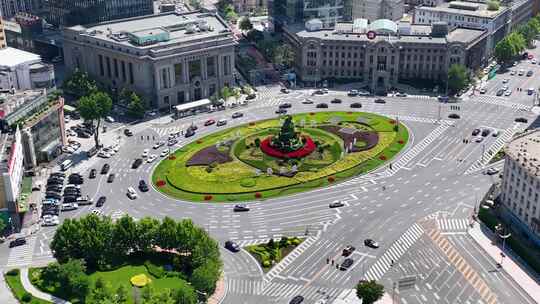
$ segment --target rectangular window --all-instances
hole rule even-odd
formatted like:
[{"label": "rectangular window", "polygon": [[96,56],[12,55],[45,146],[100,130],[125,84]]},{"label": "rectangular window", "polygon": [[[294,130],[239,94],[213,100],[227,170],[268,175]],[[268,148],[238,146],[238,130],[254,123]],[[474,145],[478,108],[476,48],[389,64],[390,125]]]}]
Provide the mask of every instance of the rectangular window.
[{"label": "rectangular window", "polygon": [[169,88],[169,81],[168,77],[167,68],[163,68],[161,71],[161,87],[162,89],[166,89]]},{"label": "rectangular window", "polygon": [[200,77],[201,75],[201,61],[199,60],[193,60],[195,61],[190,61],[189,64],[188,69],[189,67],[189,79],[190,83],[195,77]]},{"label": "rectangular window", "polygon": [[223,67],[224,75],[230,75],[231,73],[230,60],[230,56],[224,56],[223,59]]},{"label": "rectangular window", "polygon": [[130,61],[128,65],[129,70],[129,74],[130,84],[133,84],[134,82],[133,65]]},{"label": "rectangular window", "polygon": [[126,80],[126,76],[125,63],[124,61],[121,61],[121,65],[122,79],[125,83]]},{"label": "rectangular window", "polygon": [[110,58],[108,57],[106,57],[107,74],[107,75],[109,78],[113,75],[111,75],[111,71]]},{"label": "rectangular window", "polygon": [[174,65],[175,85],[176,84],[177,85],[182,83],[183,81],[183,67],[182,63],[178,63]]},{"label": "rectangular window", "polygon": [[180,104],[185,103],[185,95],[184,91],[178,91],[177,96],[177,103]]},{"label": "rectangular window", "polygon": [[216,75],[216,70],[215,57],[208,57],[207,60],[207,76],[210,77],[215,77]]},{"label": "rectangular window", "polygon": [[216,92],[216,85],[214,84],[210,84],[209,89],[209,96],[213,96]]},{"label": "rectangular window", "polygon": [[117,59],[113,59],[114,67],[114,72],[115,78],[118,78],[119,76],[118,66],[118,62]]},{"label": "rectangular window", "polygon": [[104,76],[103,60],[103,56],[102,55],[98,55],[99,66],[100,72],[100,76]]}]

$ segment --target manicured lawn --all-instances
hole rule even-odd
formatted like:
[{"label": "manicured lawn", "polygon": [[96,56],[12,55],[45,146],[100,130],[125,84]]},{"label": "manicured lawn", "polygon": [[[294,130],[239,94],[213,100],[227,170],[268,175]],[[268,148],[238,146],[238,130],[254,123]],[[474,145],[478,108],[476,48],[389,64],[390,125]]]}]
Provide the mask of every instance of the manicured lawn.
[{"label": "manicured lawn", "polygon": [[[406,146],[409,136],[406,127],[400,124],[398,132],[395,132],[396,121],[391,118],[369,113],[357,112],[319,112],[298,114],[293,116],[297,131],[310,137],[322,145],[327,147],[322,154],[317,151],[302,159],[297,160],[298,173],[293,177],[266,175],[266,169],[271,167],[274,173],[278,173],[281,168],[285,168],[287,173],[292,167],[292,162],[285,162],[264,154],[254,145],[255,138],[262,139],[277,132],[281,124],[279,118],[255,122],[216,132],[191,143],[174,152],[171,157],[161,161],[155,169],[151,180],[159,191],[175,198],[193,201],[240,201],[263,199],[306,191],[350,178],[370,171],[389,161]],[[336,135],[318,128],[322,125],[338,125],[342,127],[353,127],[361,131],[378,132],[379,142],[372,149],[342,155],[343,140]],[[224,142],[232,142],[230,155],[234,159],[226,163],[209,166],[186,166],[187,162],[202,149]],[[260,170],[258,175],[256,169]]]},{"label": "manicured lawn", "polygon": [[[144,274],[152,279],[151,286],[157,291],[161,291],[165,289],[174,289],[181,283],[182,279],[178,277],[165,277],[157,278],[149,273],[144,265],[129,265],[110,271],[97,271],[89,275],[89,277],[92,287],[94,285],[96,280],[100,277],[112,287],[112,290],[116,290],[121,285],[125,286],[128,291],[128,303],[133,303],[133,296],[132,287],[130,280],[134,275]],[[34,282],[35,286],[45,292],[48,292],[66,300],[66,296],[62,291],[61,287],[57,285],[50,285],[50,282],[37,281],[39,282]],[[30,274],[31,278],[36,272],[39,275],[40,268],[30,268]],[[80,299],[67,299],[74,303],[81,303]]]},{"label": "manicured lawn", "polygon": [[261,244],[253,245],[245,247],[246,251],[247,251],[258,261],[262,268],[265,272],[270,270],[274,265],[278,263],[283,259],[290,253],[298,246],[303,242],[303,239],[298,238],[288,239],[287,245],[281,246],[280,241],[275,241],[273,249],[267,245],[269,244]]},{"label": "manicured lawn", "polygon": [[[19,274],[15,275],[10,275],[4,274],[5,279],[7,283],[15,297],[19,300],[19,302],[23,303],[22,299],[24,294],[26,293],[26,291],[22,285]],[[30,302],[26,302],[26,303],[35,304],[48,304],[53,303],[47,301],[36,298],[32,296]]]}]

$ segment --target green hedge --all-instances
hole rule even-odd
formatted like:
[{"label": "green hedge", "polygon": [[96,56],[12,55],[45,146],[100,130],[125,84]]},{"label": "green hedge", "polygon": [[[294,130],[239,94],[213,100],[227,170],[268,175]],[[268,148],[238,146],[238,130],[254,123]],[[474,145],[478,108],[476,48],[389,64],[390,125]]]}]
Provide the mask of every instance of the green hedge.
[{"label": "green hedge", "polygon": [[148,272],[152,275],[157,278],[162,278],[164,275],[165,277],[165,271],[162,266],[158,266],[154,264],[149,261],[145,261],[145,263],[144,264]]}]

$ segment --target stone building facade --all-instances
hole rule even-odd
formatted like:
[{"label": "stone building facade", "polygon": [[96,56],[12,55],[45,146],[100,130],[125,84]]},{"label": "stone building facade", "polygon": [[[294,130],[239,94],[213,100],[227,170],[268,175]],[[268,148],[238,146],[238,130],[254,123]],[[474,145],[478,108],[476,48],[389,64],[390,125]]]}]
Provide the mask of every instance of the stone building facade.
[{"label": "stone building facade", "polygon": [[232,86],[234,82],[234,53],[235,43],[232,34],[225,21],[215,14],[196,12],[182,14],[172,13],[127,19],[88,26],[77,26],[65,29],[64,56],[68,73],[78,69],[85,71],[99,82],[113,90],[130,89],[145,97],[153,108],[170,109],[175,105],[210,97],[225,86]]}]

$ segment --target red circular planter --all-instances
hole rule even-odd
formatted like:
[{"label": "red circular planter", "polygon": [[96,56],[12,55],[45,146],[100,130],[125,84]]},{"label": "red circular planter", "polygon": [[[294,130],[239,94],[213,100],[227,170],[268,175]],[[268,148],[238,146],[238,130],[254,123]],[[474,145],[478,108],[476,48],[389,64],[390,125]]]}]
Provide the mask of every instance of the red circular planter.
[{"label": "red circular planter", "polygon": [[211,195],[206,195],[205,197],[204,195],[204,200],[207,201],[209,201],[213,199],[213,196]]},{"label": "red circular planter", "polygon": [[335,177],[331,176],[327,178],[328,182],[331,183],[335,182]]},{"label": "red circular planter", "polygon": [[392,124],[396,124],[396,121],[394,120],[390,120],[389,123]]},{"label": "red circular planter", "polygon": [[197,144],[201,144],[203,142],[201,140],[197,140],[196,142]]},{"label": "red circular planter", "polygon": [[280,158],[301,158],[306,156],[313,152],[316,148],[315,144],[311,138],[307,136],[303,136],[306,141],[303,147],[295,151],[289,152],[288,153],[282,152],[274,148],[270,145],[272,137],[269,137],[263,140],[260,144],[260,149],[266,154],[273,157]]},{"label": "red circular planter", "polygon": [[402,140],[398,140],[399,145],[400,144],[404,144],[404,141]]},{"label": "red circular planter", "polygon": [[156,184],[158,187],[162,187],[166,185],[166,182],[163,180],[158,180],[156,183]]},{"label": "red circular planter", "polygon": [[387,160],[387,157],[383,155],[382,155],[378,157],[380,158],[378,159],[383,160]]},{"label": "red circular planter", "polygon": [[259,192],[256,192],[254,196],[256,197],[254,198],[261,198],[262,196],[263,195]]},{"label": "red circular planter", "polygon": [[174,160],[177,158],[173,155],[172,155],[167,158],[170,160]]},{"label": "red circular planter", "polygon": [[312,116],[316,114],[314,112],[310,112],[312,113],[310,113],[308,114]]}]

